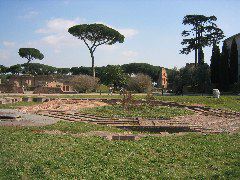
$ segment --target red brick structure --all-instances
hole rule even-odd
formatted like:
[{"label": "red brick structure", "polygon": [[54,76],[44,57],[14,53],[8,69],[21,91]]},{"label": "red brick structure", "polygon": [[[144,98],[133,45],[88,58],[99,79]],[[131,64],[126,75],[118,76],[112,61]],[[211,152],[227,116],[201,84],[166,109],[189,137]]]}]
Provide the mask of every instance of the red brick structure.
[{"label": "red brick structure", "polygon": [[168,84],[167,75],[166,69],[162,67],[159,75],[158,86],[162,88],[166,89]]},{"label": "red brick structure", "polygon": [[17,86],[13,84],[0,84],[0,93],[24,93],[24,91],[22,87]]},{"label": "red brick structure", "polygon": [[[73,88],[71,84],[71,79],[75,76],[68,75],[62,76],[64,75],[43,75],[39,76],[27,75],[23,75],[19,76],[14,76],[10,77],[8,84],[13,84],[17,87],[20,87],[25,90],[33,90],[35,94],[44,93],[48,94],[53,93],[76,93]],[[5,92],[4,88],[3,91],[4,92]]]}]

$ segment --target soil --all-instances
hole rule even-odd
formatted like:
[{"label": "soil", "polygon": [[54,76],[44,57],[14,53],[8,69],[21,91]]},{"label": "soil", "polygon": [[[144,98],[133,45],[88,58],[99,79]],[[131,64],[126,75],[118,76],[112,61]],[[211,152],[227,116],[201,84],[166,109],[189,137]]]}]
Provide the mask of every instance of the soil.
[{"label": "soil", "polygon": [[23,113],[17,110],[9,109],[0,109],[0,114],[6,114],[18,116],[21,118],[13,119],[0,119],[0,126],[41,126],[50,125],[55,123],[59,121],[60,119],[48,117],[42,116],[35,114],[33,114]]},{"label": "soil", "polygon": [[[173,107],[178,107],[185,108],[194,112],[194,115],[185,116],[181,117],[177,117],[170,119],[162,120],[140,119],[138,123],[140,127],[141,126],[162,126],[165,122],[169,125],[170,123],[173,126],[181,126],[185,125],[189,126],[194,126],[195,130],[201,132],[219,133],[224,132],[230,133],[239,132],[240,124],[240,113],[236,112],[218,110],[209,108],[202,105],[191,105],[187,106],[176,103],[166,102],[158,102],[153,102],[159,105],[167,105]],[[18,125],[22,126],[41,125],[46,125],[56,123],[60,119],[46,116],[36,115],[40,111],[44,111],[48,112],[57,111],[68,113],[78,112],[79,109],[83,108],[87,108],[110,105],[106,103],[99,100],[70,100],[66,99],[62,100],[58,99],[41,104],[28,107],[23,107],[18,110],[20,111],[14,110],[7,112],[16,114],[18,113],[22,116],[21,120],[17,121],[0,121],[0,125]],[[74,120],[72,117],[71,121],[82,121],[81,117],[78,119],[75,114]],[[5,113],[4,110],[0,110],[0,114]],[[97,118],[96,116],[92,115],[91,119]],[[111,121],[111,118],[108,119]]]},{"label": "soil", "polygon": [[[223,133],[221,132],[231,133],[238,132],[240,127],[240,117],[231,117],[233,118],[215,116],[213,115],[204,115],[197,113],[193,115],[191,115],[180,117],[176,117],[169,120],[167,121],[172,122],[179,122],[179,124],[180,126],[181,124],[180,123],[185,124],[187,124],[187,126],[197,126],[201,127],[202,130],[203,128],[202,132],[217,133]],[[142,120],[140,123],[141,126],[152,126],[150,125],[154,124],[154,126],[161,126],[162,122],[161,120],[150,120],[152,121],[146,120]],[[194,129],[197,130],[198,128]]]},{"label": "soil", "polygon": [[36,105],[28,107],[24,107],[20,108],[20,111],[23,112],[35,113],[39,111],[49,110],[60,111],[68,112],[69,111],[78,111],[79,109],[86,108],[91,108],[101,106],[105,106],[109,104],[100,101],[92,100],[66,100],[56,99],[58,100],[54,100],[38,105]]}]

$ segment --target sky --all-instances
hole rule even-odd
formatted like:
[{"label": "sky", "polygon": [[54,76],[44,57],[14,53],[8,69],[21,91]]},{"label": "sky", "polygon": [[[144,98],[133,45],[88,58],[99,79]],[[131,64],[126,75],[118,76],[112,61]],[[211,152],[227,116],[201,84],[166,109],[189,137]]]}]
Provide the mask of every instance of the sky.
[{"label": "sky", "polygon": [[[182,47],[181,42],[182,41],[181,32],[189,27],[182,25],[183,16],[190,14],[202,14],[207,16],[214,15],[218,18],[217,25],[224,31],[226,38],[238,33],[240,33],[240,25],[239,21],[240,13],[240,0],[33,0],[0,0],[0,64],[7,66],[18,64],[25,63],[26,59],[21,58],[18,54],[19,47],[31,47],[39,49],[45,57],[42,61],[34,60],[33,62],[59,67],[91,66],[91,60],[89,52],[87,48],[82,41],[69,34],[67,30],[71,26],[79,24],[102,23],[117,30],[126,37],[124,43],[118,43],[114,45],[105,45],[98,47],[95,53],[95,60],[96,66],[105,66],[109,64],[122,64],[136,62],[147,63],[158,66],[170,68],[176,67],[181,68],[187,63],[194,62],[194,53],[187,55],[182,55],[179,52]],[[208,47],[204,49],[206,63],[210,63],[211,52],[211,48]]]}]

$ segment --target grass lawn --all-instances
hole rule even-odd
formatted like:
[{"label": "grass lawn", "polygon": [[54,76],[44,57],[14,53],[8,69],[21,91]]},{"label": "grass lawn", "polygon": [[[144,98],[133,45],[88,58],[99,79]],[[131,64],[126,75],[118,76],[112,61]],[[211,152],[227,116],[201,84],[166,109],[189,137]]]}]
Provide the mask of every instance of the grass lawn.
[{"label": "grass lawn", "polygon": [[18,103],[6,104],[0,104],[0,109],[13,109],[23,106],[30,106],[39,104],[42,102],[16,102]]},{"label": "grass lawn", "polygon": [[145,105],[140,107],[138,106],[134,108],[133,108],[129,111],[124,110],[122,106],[118,105],[113,105],[115,106],[105,106],[93,108],[89,108],[80,110],[80,112],[88,113],[90,114],[94,114],[102,116],[113,117],[133,117],[152,118],[160,119],[163,118],[169,118],[177,116],[181,116],[191,114],[193,114],[193,112],[184,109],[178,108],[169,107],[163,106],[151,106]]},{"label": "grass lawn", "polygon": [[[155,96],[157,100],[168,101],[173,101],[186,104],[201,104],[214,108],[218,108],[223,109],[232,110],[240,112],[240,96],[222,96],[218,99],[214,98],[211,96],[187,96],[183,95],[185,96]],[[108,98],[106,99],[116,98],[120,99],[123,97],[119,95],[115,95],[111,96],[106,94],[101,95],[101,96],[95,93],[93,94],[87,94],[67,95],[49,95],[49,97],[62,98]],[[134,97],[138,99],[142,99],[146,97],[146,95],[144,94],[135,94]],[[32,96],[36,98],[36,95]],[[20,96],[22,97],[26,96],[24,95],[25,96]]]},{"label": "grass lawn", "polygon": [[84,133],[92,131],[104,131],[113,132],[117,132],[122,133],[120,132],[125,132],[125,130],[122,130],[118,128],[109,126],[101,125],[95,125],[87,123],[79,122],[70,123],[65,121],[59,121],[58,123],[51,125],[40,127],[32,127],[29,129],[44,130],[52,130],[56,129],[62,131],[62,132],[79,133]]},{"label": "grass lawn", "polygon": [[[0,179],[118,179],[180,179],[215,179],[219,178],[226,179],[239,179],[240,175],[240,140],[240,134],[229,135],[225,134],[213,135],[199,135],[191,133],[183,136],[152,137],[144,138],[138,141],[108,141],[104,139],[96,137],[80,137],[78,138],[67,135],[34,134],[31,130],[38,129],[59,130],[75,132],[85,132],[95,130],[100,130],[102,126],[88,125],[81,123],[58,122],[57,124],[45,127],[19,128],[21,127],[0,127]],[[115,131],[114,127],[109,129],[109,131]]]},{"label": "grass lawn", "polygon": [[167,101],[173,101],[186,104],[203,104],[210,107],[215,108],[225,109],[232,110],[240,112],[240,96],[222,96],[218,99],[214,98],[210,96],[158,96],[157,98],[158,100]]},{"label": "grass lawn", "polygon": [[[240,112],[240,96],[222,96],[218,99],[214,98],[211,96],[187,96],[183,95],[185,96],[155,96],[158,100],[167,101],[173,101],[186,104],[202,104],[213,108],[217,108],[231,110]],[[65,95],[57,96],[55,97],[75,98],[108,98],[106,99],[116,98],[120,99],[123,97],[119,95],[115,95],[111,96],[106,94],[100,95],[102,96],[95,94],[82,94],[80,95]],[[134,97],[138,99],[142,99],[146,97],[146,94],[135,94]]]}]

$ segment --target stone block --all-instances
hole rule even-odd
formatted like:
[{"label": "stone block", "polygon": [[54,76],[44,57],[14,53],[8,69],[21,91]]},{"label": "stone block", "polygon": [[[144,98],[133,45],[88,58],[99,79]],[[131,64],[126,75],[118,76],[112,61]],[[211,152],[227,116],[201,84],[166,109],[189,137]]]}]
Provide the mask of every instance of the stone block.
[{"label": "stone block", "polygon": [[140,138],[135,135],[112,135],[111,137],[107,137],[111,140],[137,140]]},{"label": "stone block", "polygon": [[6,100],[4,99],[0,99],[0,104],[6,104]]},{"label": "stone block", "polygon": [[14,98],[10,98],[6,97],[5,100],[6,104],[10,104],[14,103]]},{"label": "stone block", "polygon": [[22,100],[24,102],[32,102],[33,100],[33,98],[29,97],[23,97]]},{"label": "stone block", "polygon": [[46,102],[50,101],[50,99],[45,97],[37,97],[32,99],[34,100],[32,101],[37,102]]}]

